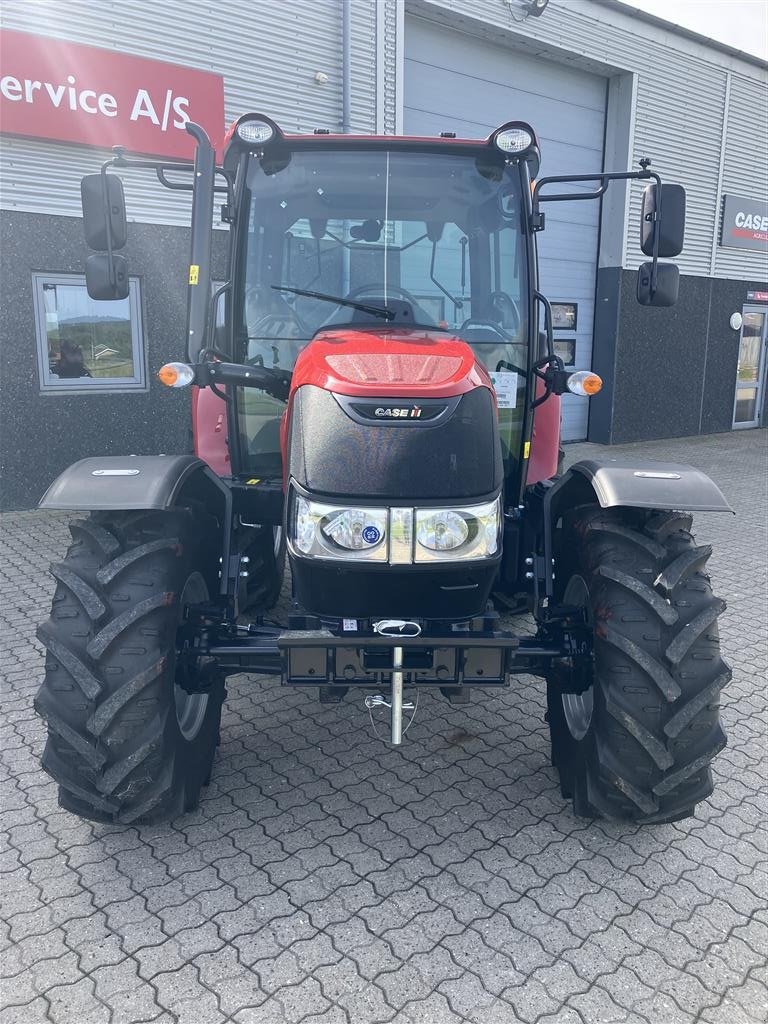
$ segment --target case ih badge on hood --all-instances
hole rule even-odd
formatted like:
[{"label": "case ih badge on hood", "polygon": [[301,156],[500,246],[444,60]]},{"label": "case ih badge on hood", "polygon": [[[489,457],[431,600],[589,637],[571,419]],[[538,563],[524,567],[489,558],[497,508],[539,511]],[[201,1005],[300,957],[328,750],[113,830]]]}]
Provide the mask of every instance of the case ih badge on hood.
[{"label": "case ih badge on hood", "polygon": [[[720,658],[716,619],[724,604],[713,596],[705,567],[711,550],[694,542],[688,510],[728,510],[724,497],[704,474],[690,467],[615,460],[581,462],[558,477],[560,395],[596,395],[602,383],[588,368],[568,373],[554,351],[550,305],[539,290],[535,236],[545,225],[544,204],[600,196],[614,179],[644,181],[638,301],[666,307],[677,299],[678,268],[659,259],[679,254],[684,231],[684,195],[679,186],[663,184],[645,159],[635,171],[538,178],[540,154],[532,127],[510,121],[483,139],[287,135],[267,116],[249,113],[231,127],[221,167],[203,129],[187,126],[197,145],[194,166],[116,156],[83,182],[88,288],[93,299],[115,299],[128,291],[123,185],[111,168],[150,168],[164,185],[193,193],[186,347],[157,374],[167,387],[191,386],[195,455],[87,459],[69,468],[49,489],[41,505],[91,512],[71,525],[75,543],[59,565],[52,617],[38,632],[49,653],[37,707],[50,726],[43,764],[59,783],[62,806],[93,820],[137,823],[167,819],[194,807],[213,766],[226,674],[281,675],[283,684],[318,691],[321,701],[358,700],[362,729],[373,714],[390,716],[390,742],[403,740],[403,709],[417,715],[420,694],[465,705],[475,689],[512,687],[521,673],[545,679],[553,763],[576,814],[644,822],[672,821],[689,814],[712,790],[710,763],[724,742],[716,699],[730,672]],[[219,191],[229,225],[231,277],[211,296],[212,210]],[[535,635],[502,622],[496,609],[533,612]],[[291,572],[291,600],[265,617],[280,593],[286,556]],[[593,189],[568,193],[572,181]]]}]

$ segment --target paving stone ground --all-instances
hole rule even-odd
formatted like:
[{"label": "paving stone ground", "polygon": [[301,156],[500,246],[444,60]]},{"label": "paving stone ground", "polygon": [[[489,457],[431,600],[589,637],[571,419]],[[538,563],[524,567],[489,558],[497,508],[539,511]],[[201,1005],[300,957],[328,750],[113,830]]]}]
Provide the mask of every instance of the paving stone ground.
[{"label": "paving stone ground", "polygon": [[[0,1022],[75,1024],[293,1024],[451,1024],[464,1021],[480,1024],[757,1024],[767,1019],[768,859],[766,852],[766,431],[613,448],[609,453],[687,461],[709,472],[728,495],[739,516],[699,514],[697,537],[716,546],[711,565],[717,592],[729,602],[721,633],[734,676],[722,703],[730,744],[716,762],[717,791],[690,821],[642,828],[577,820],[563,802],[549,761],[542,682],[525,676],[504,693],[479,694],[467,710],[426,695],[403,748],[394,751],[373,737],[359,695],[338,706],[322,707],[307,693],[281,689],[276,679],[231,678],[215,775],[198,811],[161,828],[106,827],[86,824],[58,808],[55,787],[37,766],[45,731],[31,709],[43,666],[34,626],[47,615],[52,586],[45,569],[67,545],[67,515],[23,511],[2,516],[0,661],[3,683],[0,747],[2,950]],[[569,461],[596,448],[582,444],[568,449]]]}]

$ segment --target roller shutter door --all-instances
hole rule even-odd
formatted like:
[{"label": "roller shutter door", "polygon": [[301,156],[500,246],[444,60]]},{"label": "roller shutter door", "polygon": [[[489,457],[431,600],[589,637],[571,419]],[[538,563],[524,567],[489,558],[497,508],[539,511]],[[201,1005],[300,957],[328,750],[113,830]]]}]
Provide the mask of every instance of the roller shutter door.
[{"label": "roller shutter door", "polygon": [[[533,57],[415,17],[405,21],[404,133],[432,135],[454,130],[459,136],[482,137],[503,122],[519,118],[530,122],[538,134],[542,153],[542,174],[587,173],[602,169],[606,90],[605,78],[538,57]],[[576,366],[589,369],[591,362],[600,203],[591,202],[546,205],[547,228],[539,237],[541,288],[551,301],[578,303],[577,329],[556,331],[555,338],[576,340]],[[564,400],[563,439],[576,440],[586,438],[588,413],[587,400],[569,397]]]}]

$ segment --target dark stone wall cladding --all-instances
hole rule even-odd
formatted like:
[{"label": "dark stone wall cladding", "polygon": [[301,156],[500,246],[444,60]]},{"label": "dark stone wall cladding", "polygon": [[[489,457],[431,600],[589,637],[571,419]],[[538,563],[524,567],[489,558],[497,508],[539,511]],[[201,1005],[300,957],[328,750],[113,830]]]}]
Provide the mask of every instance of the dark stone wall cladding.
[{"label": "dark stone wall cladding", "polygon": [[603,267],[598,273],[593,369],[603,377],[604,387],[600,395],[591,400],[589,440],[601,443],[617,443],[731,431],[740,333],[729,327],[731,313],[742,310],[750,290],[766,291],[766,282],[738,281],[681,275],[679,300],[676,306],[664,310],[640,306],[635,299],[636,272]]},{"label": "dark stone wall cladding", "polygon": [[[125,251],[131,274],[140,277],[144,336],[149,386],[148,392],[81,395],[40,394],[37,364],[32,272],[83,273],[87,252],[79,218],[2,211],[0,223],[0,508],[11,509],[33,508],[51,481],[72,462],[87,456],[135,454],[178,453],[191,450],[189,391],[175,392],[160,385],[154,374],[166,361],[184,358],[189,232],[185,228],[131,223]],[[224,278],[226,235],[215,231],[214,278]]]}]

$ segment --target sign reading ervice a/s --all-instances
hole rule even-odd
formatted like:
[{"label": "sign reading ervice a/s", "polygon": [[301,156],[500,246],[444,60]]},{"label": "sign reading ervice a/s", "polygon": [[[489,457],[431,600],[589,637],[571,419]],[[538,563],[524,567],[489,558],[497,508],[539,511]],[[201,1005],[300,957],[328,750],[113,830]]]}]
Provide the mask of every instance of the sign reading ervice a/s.
[{"label": "sign reading ervice a/s", "polygon": [[34,34],[3,29],[0,33],[2,68],[0,72],[0,132],[106,148],[121,144],[130,152],[179,159],[191,159],[195,144],[184,128],[190,119],[204,126],[215,146],[221,143],[224,131],[223,77],[215,73]]},{"label": "sign reading ervice a/s", "polygon": [[768,248],[768,202],[732,195],[725,195],[720,240],[720,246],[750,249],[765,252]]}]

